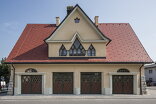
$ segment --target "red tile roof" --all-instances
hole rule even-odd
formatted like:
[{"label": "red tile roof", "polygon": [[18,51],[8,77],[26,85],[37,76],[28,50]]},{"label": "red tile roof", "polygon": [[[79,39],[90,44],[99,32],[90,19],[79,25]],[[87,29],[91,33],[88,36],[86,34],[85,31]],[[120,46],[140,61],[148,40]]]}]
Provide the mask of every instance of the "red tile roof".
[{"label": "red tile roof", "polygon": [[51,35],[52,32],[56,29],[56,25],[54,24],[29,24],[27,25],[19,39],[11,52],[6,61],[8,63],[56,63],[61,63],[80,62],[90,62],[94,63],[99,62],[105,63],[118,62],[128,63],[130,62],[134,63],[139,62],[144,63],[148,63],[152,62],[152,60],[147,53],[142,45],[131,27],[128,23],[99,23],[99,28],[106,36],[112,40],[108,45],[106,48],[106,59],[57,59],[49,59],[48,56],[48,49],[47,45],[44,41],[47,37]]}]

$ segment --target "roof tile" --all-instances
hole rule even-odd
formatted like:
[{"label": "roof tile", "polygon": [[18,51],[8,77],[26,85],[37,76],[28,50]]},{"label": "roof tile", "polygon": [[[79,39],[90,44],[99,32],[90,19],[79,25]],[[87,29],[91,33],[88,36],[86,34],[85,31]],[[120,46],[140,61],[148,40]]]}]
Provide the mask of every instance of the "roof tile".
[{"label": "roof tile", "polygon": [[138,38],[131,27],[128,23],[99,23],[99,28],[106,36],[112,40],[108,45],[106,48],[106,59],[75,59],[77,60],[67,59],[49,59],[48,56],[48,49],[47,45],[44,41],[46,38],[50,36],[52,32],[56,29],[56,25],[54,24],[28,24],[24,30],[22,34],[9,55],[6,61],[6,62],[10,63],[15,62],[152,62],[152,60],[149,56],[140,42]]}]

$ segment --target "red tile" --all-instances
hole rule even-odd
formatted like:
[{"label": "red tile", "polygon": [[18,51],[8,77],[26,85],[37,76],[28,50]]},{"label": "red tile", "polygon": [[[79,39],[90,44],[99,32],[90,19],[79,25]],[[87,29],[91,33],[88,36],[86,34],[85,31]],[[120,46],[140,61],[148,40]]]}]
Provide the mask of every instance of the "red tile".
[{"label": "red tile", "polygon": [[79,59],[74,60],[60,59],[49,59],[48,56],[48,49],[47,44],[43,40],[50,36],[52,32],[56,29],[55,24],[29,24],[27,25],[19,39],[11,52],[8,57],[6,61],[7,62],[152,62],[152,60],[147,53],[137,37],[131,27],[128,23],[100,23],[99,28],[103,34],[112,40],[108,45],[106,49],[107,54],[106,59]]}]

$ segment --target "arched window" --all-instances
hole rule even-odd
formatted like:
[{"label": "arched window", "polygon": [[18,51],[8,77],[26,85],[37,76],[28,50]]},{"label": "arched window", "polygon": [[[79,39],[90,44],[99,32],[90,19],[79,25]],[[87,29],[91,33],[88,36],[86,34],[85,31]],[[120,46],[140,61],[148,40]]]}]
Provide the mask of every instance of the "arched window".
[{"label": "arched window", "polygon": [[123,69],[125,68],[117,70],[117,72],[131,72],[127,69]]},{"label": "arched window", "polygon": [[67,51],[65,47],[64,46],[63,44],[60,48],[59,52],[59,56],[66,56],[67,55]]},{"label": "arched window", "polygon": [[26,73],[37,72],[37,70],[32,68],[29,68],[25,70]]},{"label": "arched window", "polygon": [[69,55],[72,56],[85,56],[86,52],[84,48],[78,39],[77,37],[74,42],[69,51]]},{"label": "arched window", "polygon": [[88,52],[88,56],[95,56],[96,53],[95,49],[92,44],[91,44],[89,48],[88,49],[87,54]]}]

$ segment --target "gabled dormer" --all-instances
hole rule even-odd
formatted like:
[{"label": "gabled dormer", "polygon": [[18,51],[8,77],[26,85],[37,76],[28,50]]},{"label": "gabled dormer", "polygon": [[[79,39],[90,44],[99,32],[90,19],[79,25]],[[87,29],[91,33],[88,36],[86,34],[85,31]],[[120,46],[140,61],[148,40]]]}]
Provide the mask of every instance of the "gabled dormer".
[{"label": "gabled dormer", "polygon": [[[59,20],[58,16],[56,21],[57,21],[56,25],[57,27],[55,31],[46,39],[46,43],[48,44],[48,55],[50,58],[57,57],[106,57],[106,43],[107,45],[110,41],[110,39],[105,36],[98,28],[98,24],[96,23],[94,24],[92,21],[79,6],[79,5],[74,6],[76,7],[68,7],[67,11],[67,15],[63,21],[59,24]],[[97,22],[97,16],[95,20]],[[62,54],[59,53],[62,52]]]}]

